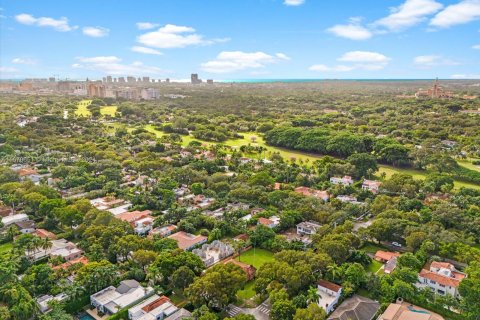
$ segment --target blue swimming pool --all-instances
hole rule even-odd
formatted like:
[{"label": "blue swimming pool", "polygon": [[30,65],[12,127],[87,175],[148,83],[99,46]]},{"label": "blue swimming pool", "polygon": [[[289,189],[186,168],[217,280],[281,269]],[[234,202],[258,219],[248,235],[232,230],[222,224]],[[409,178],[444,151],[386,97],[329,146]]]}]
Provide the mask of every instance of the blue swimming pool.
[{"label": "blue swimming pool", "polygon": [[80,320],[96,320],[93,317],[86,313],[81,315],[77,318]]},{"label": "blue swimming pool", "polygon": [[423,310],[414,309],[413,306],[408,306],[408,309],[413,312],[425,314],[430,314],[430,312]]}]

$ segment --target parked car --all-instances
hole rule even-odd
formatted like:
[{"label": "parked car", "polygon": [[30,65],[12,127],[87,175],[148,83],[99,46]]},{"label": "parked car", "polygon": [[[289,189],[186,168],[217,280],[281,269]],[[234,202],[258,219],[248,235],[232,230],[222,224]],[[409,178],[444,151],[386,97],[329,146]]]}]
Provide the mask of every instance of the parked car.
[{"label": "parked car", "polygon": [[392,245],[396,247],[402,247],[402,245],[400,243],[396,242],[392,242]]}]

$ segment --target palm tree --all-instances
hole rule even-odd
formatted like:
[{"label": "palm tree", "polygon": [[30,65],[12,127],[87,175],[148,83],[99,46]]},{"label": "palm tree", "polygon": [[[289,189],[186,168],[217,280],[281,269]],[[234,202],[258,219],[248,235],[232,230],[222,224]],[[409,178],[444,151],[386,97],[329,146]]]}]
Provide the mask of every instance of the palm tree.
[{"label": "palm tree", "polygon": [[52,243],[48,237],[45,238],[41,240],[42,244],[41,242],[41,247],[44,251],[45,255],[47,255],[47,250],[51,248],[53,244]]},{"label": "palm tree", "polygon": [[317,288],[316,288],[312,286],[312,287],[309,288],[307,292],[307,300],[309,304],[312,303],[317,303],[320,298],[320,296],[318,293]]},{"label": "palm tree", "polygon": [[342,269],[341,267],[336,264],[331,265],[327,266],[327,270],[331,277],[334,282],[338,276],[340,276]]}]

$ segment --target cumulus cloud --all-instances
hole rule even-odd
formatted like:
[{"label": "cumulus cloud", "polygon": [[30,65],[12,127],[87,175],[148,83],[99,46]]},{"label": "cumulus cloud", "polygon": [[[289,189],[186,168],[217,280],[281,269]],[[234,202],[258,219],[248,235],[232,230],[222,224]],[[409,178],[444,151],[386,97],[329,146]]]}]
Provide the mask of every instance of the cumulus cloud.
[{"label": "cumulus cloud", "polygon": [[0,66],[0,78],[2,78],[2,74],[10,74],[18,72],[18,69],[11,67],[4,67]]},{"label": "cumulus cloud", "polygon": [[421,55],[423,56],[418,56],[414,58],[414,63],[417,67],[422,68],[427,68],[425,69],[431,68],[437,66],[452,66],[461,64],[453,60],[444,58],[442,56],[438,55]]},{"label": "cumulus cloud", "polygon": [[443,28],[447,28],[455,25],[468,23],[472,21],[480,19],[480,0],[463,0],[456,4],[450,5],[440,12],[430,21],[430,25],[434,27]]},{"label": "cumulus cloud", "polygon": [[336,36],[354,40],[364,40],[368,39],[372,37],[372,32],[363,26],[359,24],[360,20],[356,18],[351,18],[349,24],[338,24],[326,30]]},{"label": "cumulus cloud", "polygon": [[130,49],[133,51],[139,53],[157,55],[162,55],[162,52],[159,51],[155,49],[146,47],[138,46],[134,46]]},{"label": "cumulus cloud", "polygon": [[308,68],[312,71],[325,72],[346,72],[356,70],[364,70],[371,71],[380,70],[386,67],[391,59],[382,54],[376,52],[364,51],[350,51],[337,58],[337,61],[345,62],[348,64],[344,64],[333,66],[329,66],[322,64],[315,64]]},{"label": "cumulus cloud", "polygon": [[148,32],[139,36],[137,41],[147,47],[160,48],[183,48],[188,46],[201,45],[209,45],[214,43],[227,41],[230,39],[205,39],[203,36],[196,33],[194,28],[186,26],[179,26],[171,24],[168,24],[155,31]]},{"label": "cumulus cloud", "polygon": [[473,44],[472,49],[479,50],[480,50],[480,44],[476,44],[478,45],[474,45]]},{"label": "cumulus cloud", "polygon": [[400,31],[404,29],[415,25],[425,20],[427,16],[434,14],[443,8],[442,4],[433,0],[407,0],[398,7],[391,8],[391,14],[374,22],[374,26],[383,27],[391,31]]},{"label": "cumulus cloud", "polygon": [[98,38],[108,36],[110,30],[106,28],[100,27],[95,27],[87,26],[82,29],[84,35],[91,36],[89,37],[94,37]]},{"label": "cumulus cloud", "polygon": [[212,73],[228,73],[250,69],[259,69],[263,68],[268,64],[276,63],[282,61],[289,60],[289,57],[282,53],[276,53],[274,56],[260,51],[256,52],[228,51],[224,51],[219,53],[215,59],[201,64],[202,70]]},{"label": "cumulus cloud", "polygon": [[14,58],[12,61],[12,63],[17,64],[30,65],[34,65],[38,62],[36,60],[29,58]]},{"label": "cumulus cloud", "polygon": [[130,75],[134,76],[147,75],[156,75],[161,74],[165,71],[157,67],[144,65],[142,62],[136,61],[130,64],[126,64],[122,63],[122,59],[115,56],[99,56],[95,57],[79,57],[75,58],[79,61],[71,66],[74,68],[90,70],[112,75]]},{"label": "cumulus cloud", "polygon": [[299,6],[303,4],[304,4],[305,0],[284,0],[284,4],[288,6]]},{"label": "cumulus cloud", "polygon": [[42,27],[51,27],[58,31],[65,32],[74,30],[78,28],[78,26],[69,26],[67,17],[61,17],[60,19],[56,19],[48,17],[42,17],[36,18],[29,14],[23,13],[15,16],[16,21],[22,24],[26,25],[30,25]]},{"label": "cumulus cloud", "polygon": [[139,30],[146,30],[155,28],[159,26],[160,25],[156,23],[144,22],[140,22],[136,23],[136,25]]}]

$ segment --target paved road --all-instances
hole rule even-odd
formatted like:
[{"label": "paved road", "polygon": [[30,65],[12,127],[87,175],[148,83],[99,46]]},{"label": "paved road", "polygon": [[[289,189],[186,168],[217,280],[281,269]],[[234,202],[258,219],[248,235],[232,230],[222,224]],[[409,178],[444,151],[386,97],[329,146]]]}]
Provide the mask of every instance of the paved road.
[{"label": "paved road", "polygon": [[270,304],[268,300],[267,300],[255,308],[243,308],[236,306],[232,304],[229,305],[228,308],[227,312],[230,317],[232,317],[239,314],[248,314],[252,315],[258,320],[269,320],[270,318],[269,316],[271,308]]}]

